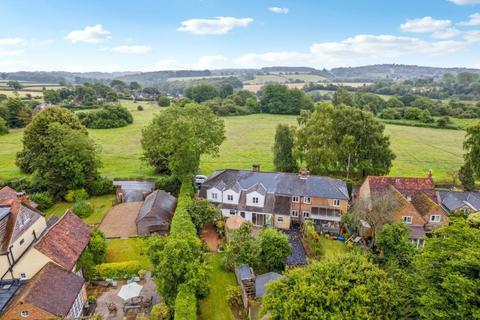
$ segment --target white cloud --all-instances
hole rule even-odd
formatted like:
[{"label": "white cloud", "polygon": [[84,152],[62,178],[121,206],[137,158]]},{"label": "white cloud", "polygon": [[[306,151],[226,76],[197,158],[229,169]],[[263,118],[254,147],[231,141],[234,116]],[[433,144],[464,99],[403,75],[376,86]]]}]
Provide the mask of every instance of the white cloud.
[{"label": "white cloud", "polygon": [[274,13],[279,14],[287,14],[289,11],[289,9],[285,7],[270,7],[269,10]]},{"label": "white cloud", "polygon": [[428,16],[422,18],[418,19],[409,19],[404,23],[400,25],[401,30],[406,32],[417,33],[428,33],[437,32],[445,29],[451,26],[451,20],[438,20]]},{"label": "white cloud", "polygon": [[195,35],[222,35],[227,33],[231,30],[236,27],[246,27],[253,22],[253,18],[245,18],[223,17],[220,16],[213,19],[193,19],[187,20],[182,22],[180,27],[176,30],[184,32],[189,32]]},{"label": "white cloud", "polygon": [[24,53],[24,50],[0,50],[0,57],[5,57],[16,56],[20,55]]},{"label": "white cloud", "polygon": [[469,43],[475,43],[480,42],[480,30],[469,30],[471,31],[466,31],[463,36],[464,39]]},{"label": "white cloud", "polygon": [[0,38],[0,46],[10,46],[24,44],[27,42],[26,40],[22,38],[17,37],[15,38]]},{"label": "white cloud", "polygon": [[204,69],[217,69],[229,67],[230,61],[227,57],[220,55],[207,55],[209,56],[204,56],[199,58],[197,63],[195,67],[193,68]]},{"label": "white cloud", "polygon": [[132,45],[130,46],[126,45],[122,45],[112,48],[111,50],[118,53],[127,54],[139,54],[143,55],[144,54],[148,54],[153,49],[149,46],[139,45]]},{"label": "white cloud", "polygon": [[460,22],[459,25],[466,26],[480,26],[480,13],[475,13],[469,16],[470,20],[468,21]]},{"label": "white cloud", "polygon": [[448,0],[451,2],[458,5],[469,5],[480,4],[480,0]]},{"label": "white cloud", "polygon": [[104,29],[102,25],[98,24],[94,26],[88,26],[81,30],[75,30],[70,32],[65,38],[73,43],[83,42],[84,43],[97,43],[105,41],[111,37],[111,32]]},{"label": "white cloud", "polygon": [[449,28],[432,33],[432,37],[438,39],[447,39],[455,37],[461,34],[461,31],[457,29],[452,27],[453,28]]},{"label": "white cloud", "polygon": [[308,65],[312,58],[310,54],[306,53],[288,51],[278,52],[254,53],[248,53],[241,56],[234,61],[241,66],[256,67],[261,67],[266,66],[287,64],[292,65]]}]

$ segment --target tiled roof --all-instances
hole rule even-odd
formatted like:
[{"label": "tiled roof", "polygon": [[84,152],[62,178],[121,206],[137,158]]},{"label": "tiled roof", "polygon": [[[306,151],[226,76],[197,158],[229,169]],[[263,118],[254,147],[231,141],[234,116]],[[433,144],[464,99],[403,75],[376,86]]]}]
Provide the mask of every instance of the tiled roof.
[{"label": "tiled roof", "polygon": [[147,216],[156,218],[156,223],[165,223],[169,224],[171,221],[173,213],[175,209],[176,203],[176,198],[166,192],[162,190],[155,190],[145,198],[145,200],[142,206],[136,219],[136,222],[138,222]]},{"label": "tiled roof", "polygon": [[43,267],[30,281],[23,289],[22,296],[24,301],[40,308],[52,314],[63,317],[67,316],[77,296],[80,292],[84,283],[83,278],[76,274],[65,270],[50,262]]},{"label": "tiled roof", "polygon": [[86,224],[78,217],[70,211],[67,211],[44,235],[36,244],[35,248],[47,256],[68,271],[72,270],[88,243],[90,238],[90,227]]},{"label": "tiled roof", "polygon": [[466,192],[456,191],[439,191],[442,201],[442,205],[450,211],[454,211],[465,206],[469,206],[472,210],[476,210],[476,211],[480,210],[480,192],[472,192],[464,191]]},{"label": "tiled roof", "polygon": [[383,192],[387,186],[392,186],[402,194],[403,196],[413,198],[417,192],[422,192],[426,194],[432,201],[437,202],[435,187],[434,183],[432,178],[406,177],[397,177],[375,176],[368,176],[367,178],[370,188],[370,192]]}]

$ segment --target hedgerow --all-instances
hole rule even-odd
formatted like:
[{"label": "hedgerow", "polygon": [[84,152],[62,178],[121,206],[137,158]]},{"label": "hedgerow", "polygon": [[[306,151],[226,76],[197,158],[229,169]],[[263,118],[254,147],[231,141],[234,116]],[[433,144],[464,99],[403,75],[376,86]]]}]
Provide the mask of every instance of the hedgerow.
[{"label": "hedgerow", "polygon": [[99,129],[103,129],[123,127],[129,124],[133,123],[133,117],[131,113],[126,108],[119,105],[115,105],[111,106],[106,106],[99,110],[90,112],[81,112],[77,113],[80,120],[83,125],[88,128]]}]

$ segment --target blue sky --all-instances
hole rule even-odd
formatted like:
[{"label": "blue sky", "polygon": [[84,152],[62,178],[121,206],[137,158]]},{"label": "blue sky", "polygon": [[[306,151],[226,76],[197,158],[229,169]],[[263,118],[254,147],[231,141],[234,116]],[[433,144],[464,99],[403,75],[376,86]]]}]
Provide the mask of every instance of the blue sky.
[{"label": "blue sky", "polygon": [[480,0],[409,0],[397,1],[357,0],[277,1],[247,0],[239,1],[227,0],[112,1],[2,0],[0,4],[0,71],[35,70],[97,71],[115,71],[134,70],[147,71],[173,69],[238,68],[280,65],[324,67],[351,66],[379,63],[399,63],[435,66],[453,66],[480,67]]}]

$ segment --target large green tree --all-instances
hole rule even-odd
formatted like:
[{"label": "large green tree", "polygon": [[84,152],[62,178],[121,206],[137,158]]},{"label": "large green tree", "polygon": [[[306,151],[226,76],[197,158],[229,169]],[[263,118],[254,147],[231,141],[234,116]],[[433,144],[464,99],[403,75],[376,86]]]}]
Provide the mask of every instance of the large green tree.
[{"label": "large green tree", "polygon": [[297,170],[297,164],[293,154],[294,140],[295,130],[294,128],[284,124],[278,124],[276,129],[274,146],[273,147],[274,160],[273,161],[275,167],[277,171],[286,172],[291,172]]},{"label": "large green tree", "polygon": [[268,313],[272,320],[288,319],[397,319],[397,305],[394,285],[387,273],[377,267],[364,256],[353,253],[319,262],[314,262],[305,268],[288,270],[282,278],[269,284],[267,292],[262,301],[262,313]]},{"label": "large green tree", "polygon": [[312,99],[301,90],[296,88],[290,89],[285,85],[281,84],[268,84],[263,87],[260,102],[261,111],[265,113],[282,114],[299,114],[301,110],[311,110],[313,107]]},{"label": "large green tree", "polygon": [[260,261],[267,270],[272,271],[283,271],[288,256],[291,252],[291,247],[289,243],[288,237],[283,233],[273,228],[266,228],[261,231],[258,239],[259,253]]},{"label": "large green tree", "polygon": [[385,224],[377,236],[376,240],[376,244],[380,251],[380,256],[383,261],[387,263],[394,263],[403,266],[408,266],[413,258],[415,251],[415,247],[409,238],[410,234],[409,228],[402,221],[397,223],[391,223]]},{"label": "large green tree", "polygon": [[229,231],[228,243],[226,243],[225,254],[223,260],[223,266],[227,269],[233,271],[235,266],[235,265],[248,264],[250,267],[255,268],[259,266],[259,248],[257,243],[251,234],[252,226],[251,222],[244,222],[238,230]]},{"label": "large green tree", "polygon": [[27,108],[25,104],[21,99],[17,98],[8,98],[4,105],[8,112],[6,120],[7,120],[8,127],[13,128],[20,128],[26,126],[30,122],[31,118],[31,111]]},{"label": "large green tree", "polygon": [[198,103],[200,103],[214,98],[219,96],[219,92],[217,90],[213,85],[207,84],[199,84],[193,86],[187,87],[184,91],[185,96],[193,100]]},{"label": "large green tree", "polygon": [[389,137],[384,134],[384,125],[374,119],[373,114],[355,108],[342,105],[335,107],[328,103],[319,103],[313,112],[303,112],[299,118],[300,127],[297,132],[295,153],[300,160],[305,162],[310,170],[316,174],[343,174],[347,176],[351,174],[363,177],[370,175],[380,175],[387,174],[392,166],[392,162],[395,156],[391,150]]},{"label": "large green tree", "polygon": [[460,218],[456,218],[448,225],[434,232],[431,238],[427,239],[425,246],[414,259],[411,270],[413,289],[412,295],[417,304],[418,318],[429,320],[445,319],[480,319],[480,229],[468,224],[467,220]]},{"label": "large green tree", "polygon": [[189,104],[184,107],[173,106],[158,114],[147,127],[142,130],[142,136],[141,143],[144,151],[143,156],[145,160],[152,165],[159,171],[166,170],[171,171],[174,175],[182,180],[185,178],[189,178],[197,172],[201,155],[206,154],[214,156],[218,154],[219,148],[225,137],[223,120],[214,115],[208,107],[194,104]]}]

